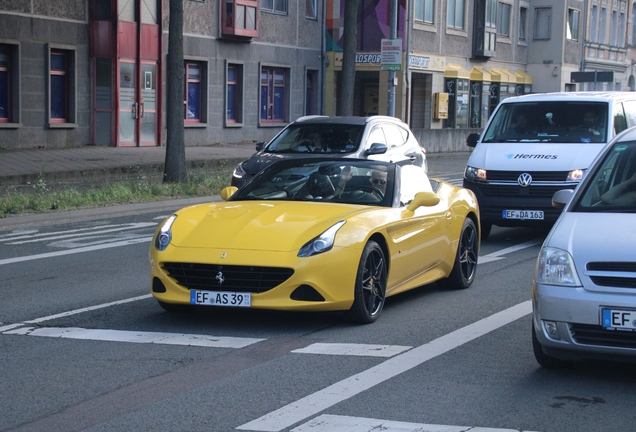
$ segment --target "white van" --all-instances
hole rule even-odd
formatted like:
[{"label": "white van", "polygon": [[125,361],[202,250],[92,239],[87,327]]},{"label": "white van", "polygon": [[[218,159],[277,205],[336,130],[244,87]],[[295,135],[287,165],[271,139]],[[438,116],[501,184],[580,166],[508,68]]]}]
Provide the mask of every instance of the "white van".
[{"label": "white van", "polygon": [[480,208],[482,239],[488,237],[492,226],[551,226],[561,213],[551,203],[554,192],[561,189],[574,189],[591,163],[604,146],[618,133],[629,127],[636,125],[636,92],[563,92],[525,95],[506,99],[500,103],[481,134],[470,134],[467,140],[467,146],[475,148],[469,158],[465,172],[463,186],[476,194]]}]

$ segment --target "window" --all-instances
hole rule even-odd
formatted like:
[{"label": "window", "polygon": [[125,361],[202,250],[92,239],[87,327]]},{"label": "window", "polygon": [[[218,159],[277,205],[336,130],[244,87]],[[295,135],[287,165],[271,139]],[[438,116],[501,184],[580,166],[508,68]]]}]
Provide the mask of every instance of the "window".
[{"label": "window", "polygon": [[239,64],[227,64],[227,78],[226,83],[227,89],[226,112],[226,122],[229,124],[233,124],[242,123],[242,96],[243,92],[242,87],[243,77],[243,66]]},{"label": "window", "polygon": [[75,123],[75,51],[71,50],[49,47],[48,70],[49,79],[48,84],[48,111],[49,125],[54,127],[57,124],[66,124]]},{"label": "window", "polygon": [[590,42],[598,42],[598,35],[599,15],[598,6],[593,4],[590,19]]},{"label": "window", "polygon": [[625,13],[621,12],[620,15],[618,31],[618,46],[622,48],[625,47],[625,42],[626,22],[626,18]]},{"label": "window", "polygon": [[448,9],[447,14],[447,25],[452,28],[459,29],[464,29],[464,0],[448,0],[447,5]]},{"label": "window", "polygon": [[600,20],[599,25],[599,31],[598,42],[602,44],[606,43],[606,27],[607,13],[607,9],[605,8],[601,8]]},{"label": "window", "polygon": [[276,68],[263,67],[261,71],[260,90],[260,120],[263,122],[280,122],[285,121],[286,111],[286,69]]},{"label": "window", "polygon": [[414,5],[414,20],[430,24],[434,24],[434,0],[415,0]]},{"label": "window", "polygon": [[612,12],[610,30],[610,44],[611,46],[615,46],[617,45],[617,41],[618,19],[618,12],[615,10]]},{"label": "window", "polygon": [[318,77],[318,71],[306,70],[306,78],[305,107],[305,115],[310,115],[319,114],[319,100],[318,92],[319,88]]},{"label": "window", "polygon": [[191,123],[200,123],[202,120],[202,100],[203,102],[202,93],[202,66],[197,63],[185,62],[185,101],[184,105],[186,109],[184,115],[185,121]]},{"label": "window", "polygon": [[497,23],[496,24],[497,30],[497,34],[502,36],[509,37],[510,35],[510,21],[511,5],[509,4],[500,2],[498,5]]},{"label": "window", "polygon": [[11,121],[12,117],[11,107],[12,87],[12,82],[11,78],[12,66],[10,57],[11,49],[5,45],[0,45],[0,123],[7,123]]},{"label": "window", "polygon": [[261,0],[261,10],[271,12],[282,14],[287,14],[288,10],[288,0]]},{"label": "window", "polygon": [[527,15],[528,9],[524,7],[520,7],[519,14],[519,32],[518,37],[520,41],[526,41],[527,27]]},{"label": "window", "polygon": [[305,14],[306,18],[313,19],[317,19],[318,14],[317,13],[317,0],[306,0],[306,7],[305,5],[306,10]]},{"label": "window", "polygon": [[240,37],[252,38],[258,36],[258,0],[222,0],[225,6],[222,12],[222,23],[221,30],[223,36],[235,37],[242,38]]},{"label": "window", "polygon": [[580,11],[573,9],[568,9],[568,17],[566,35],[567,39],[574,40],[578,40],[579,28],[579,23]]},{"label": "window", "polygon": [[534,40],[546,40],[550,39],[551,35],[551,8],[535,8]]}]

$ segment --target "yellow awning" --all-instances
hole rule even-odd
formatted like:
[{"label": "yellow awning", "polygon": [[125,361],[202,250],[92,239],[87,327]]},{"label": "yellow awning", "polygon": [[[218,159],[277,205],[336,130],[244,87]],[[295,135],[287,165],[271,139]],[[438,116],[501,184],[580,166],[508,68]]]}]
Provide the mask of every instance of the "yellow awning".
[{"label": "yellow awning", "polygon": [[462,68],[460,64],[448,64],[444,72],[444,78],[457,78],[470,79],[470,73],[466,70]]},{"label": "yellow awning", "polygon": [[490,72],[492,77],[492,81],[498,82],[509,83],[516,83],[517,79],[515,75],[505,68],[491,68]]},{"label": "yellow awning", "polygon": [[474,66],[470,72],[470,79],[474,81],[491,81],[491,75],[489,71],[488,71],[484,68],[480,66]]},{"label": "yellow awning", "polygon": [[522,70],[516,70],[515,73],[517,79],[517,83],[522,84],[533,84],[533,80],[531,75],[530,75],[526,72]]}]

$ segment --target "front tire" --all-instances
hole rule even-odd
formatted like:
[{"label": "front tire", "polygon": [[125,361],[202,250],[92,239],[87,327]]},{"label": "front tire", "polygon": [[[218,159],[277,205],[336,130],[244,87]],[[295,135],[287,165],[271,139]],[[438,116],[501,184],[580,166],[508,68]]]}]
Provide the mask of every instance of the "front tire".
[{"label": "front tire", "polygon": [[354,302],[347,314],[348,318],[352,321],[361,324],[366,324],[373,323],[381,314],[385,301],[387,274],[387,265],[384,253],[379,244],[374,241],[369,241],[365,246],[359,264],[354,291]]},{"label": "front tire", "polygon": [[444,287],[452,289],[465,289],[469,287],[474,280],[476,272],[479,248],[479,238],[475,223],[470,218],[466,218],[463,225],[459,239],[459,242],[453,268],[449,276],[445,279],[439,281]]}]

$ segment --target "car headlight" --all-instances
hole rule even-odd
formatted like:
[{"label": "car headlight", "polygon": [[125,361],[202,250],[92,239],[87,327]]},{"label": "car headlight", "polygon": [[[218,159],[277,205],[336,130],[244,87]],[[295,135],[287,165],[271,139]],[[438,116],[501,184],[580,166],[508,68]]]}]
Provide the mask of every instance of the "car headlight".
[{"label": "car headlight", "polygon": [[568,286],[572,287],[581,286],[572,256],[565,250],[549,247],[543,247],[538,258],[535,271],[535,279],[536,283],[551,285]]},{"label": "car headlight", "polygon": [[577,170],[570,171],[568,174],[567,181],[574,181],[579,182],[585,174],[585,170],[581,169],[575,169]]},{"label": "car headlight", "polygon": [[467,166],[466,168],[464,177],[469,180],[480,180],[485,181],[487,172],[486,170],[482,168],[478,168]]},{"label": "car headlight", "polygon": [[297,257],[307,257],[319,254],[327,251],[331,249],[334,243],[336,233],[345,223],[345,221],[339,221],[321,234],[308,242],[302,246],[298,253]]},{"label": "car headlight", "polygon": [[245,162],[240,162],[236,167],[233,173],[233,176],[238,178],[242,178],[243,176],[247,175],[247,173],[244,169],[243,166]]},{"label": "car headlight", "polygon": [[171,228],[177,216],[173,214],[168,218],[164,222],[156,236],[154,244],[156,249],[159,251],[165,250],[170,243],[172,236],[171,232]]}]

